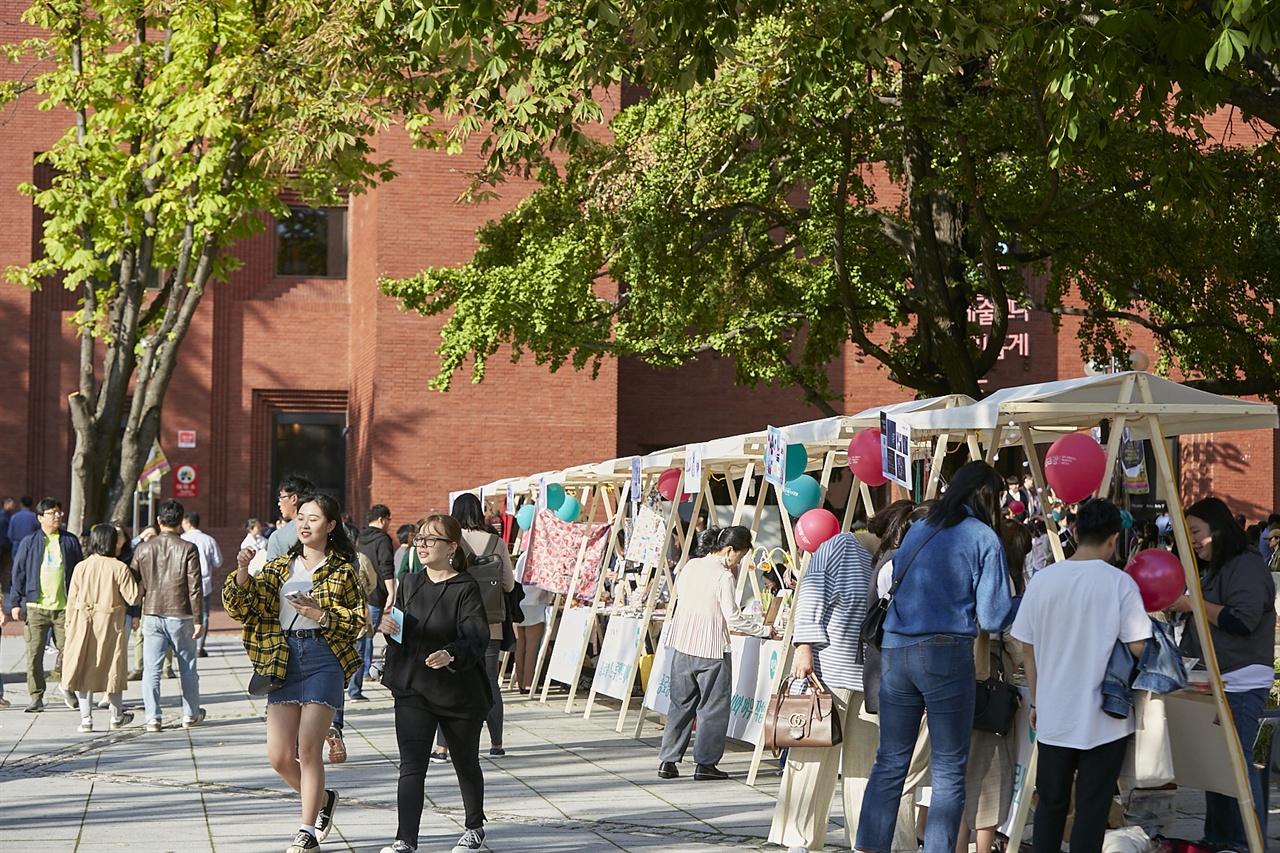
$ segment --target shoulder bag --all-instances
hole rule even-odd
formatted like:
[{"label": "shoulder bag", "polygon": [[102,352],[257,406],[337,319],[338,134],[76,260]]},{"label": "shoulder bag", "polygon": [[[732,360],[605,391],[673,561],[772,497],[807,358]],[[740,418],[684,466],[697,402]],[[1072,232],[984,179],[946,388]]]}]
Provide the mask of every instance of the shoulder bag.
[{"label": "shoulder bag", "polygon": [[793,695],[790,691],[794,680],[790,675],[782,681],[778,692],[770,698],[763,729],[765,738],[764,746],[778,755],[784,747],[830,747],[842,743],[840,719],[835,712],[833,695],[826,690],[816,676],[811,673],[805,685],[805,692]]},{"label": "shoulder bag", "polygon": [[[888,611],[892,604],[897,590],[916,555],[934,537],[941,527],[932,530],[907,558],[886,595],[878,599],[869,607],[861,628],[861,636],[862,644],[880,650],[882,645]],[[861,657],[861,648],[858,655]]]},{"label": "shoulder bag", "polygon": [[[254,669],[251,675],[246,691],[249,695],[260,697],[265,696],[279,689],[285,685],[285,679],[261,674]],[[291,622],[288,630],[291,630],[299,615],[295,614],[294,618]]]}]

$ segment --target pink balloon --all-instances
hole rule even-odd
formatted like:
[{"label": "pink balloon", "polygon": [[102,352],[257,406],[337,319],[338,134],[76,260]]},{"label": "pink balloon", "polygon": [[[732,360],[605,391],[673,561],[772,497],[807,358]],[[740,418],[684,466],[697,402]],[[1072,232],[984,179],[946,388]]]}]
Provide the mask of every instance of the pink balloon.
[{"label": "pink balloon", "polygon": [[859,431],[850,441],[848,447],[848,466],[858,479],[872,487],[883,485],[887,480],[882,471],[881,446],[881,434],[879,428],[870,428]]},{"label": "pink balloon", "polygon": [[673,467],[665,470],[660,474],[658,481],[658,491],[665,498],[670,501],[676,499],[676,494],[677,486],[683,473],[682,469]]},{"label": "pink balloon", "polygon": [[1185,579],[1183,567],[1179,559],[1170,552],[1162,548],[1151,548],[1139,552],[1132,557],[1125,569],[1136,582],[1141,592],[1145,610],[1151,612],[1162,610],[1170,606],[1185,591]]},{"label": "pink balloon", "polygon": [[1007,506],[1008,510],[1014,515],[1022,514],[1025,510],[1025,506],[1021,501],[1015,500],[1011,500]]},{"label": "pink balloon", "polygon": [[1067,503],[1074,503],[1082,500],[1094,493],[1102,483],[1106,462],[1105,452],[1096,440],[1086,433],[1073,433],[1064,436],[1053,443],[1049,449],[1045,464],[1045,477],[1059,499]]},{"label": "pink balloon", "polygon": [[801,550],[812,553],[823,543],[840,532],[840,524],[835,515],[826,509],[816,508],[803,513],[795,524],[795,534],[797,543]]}]

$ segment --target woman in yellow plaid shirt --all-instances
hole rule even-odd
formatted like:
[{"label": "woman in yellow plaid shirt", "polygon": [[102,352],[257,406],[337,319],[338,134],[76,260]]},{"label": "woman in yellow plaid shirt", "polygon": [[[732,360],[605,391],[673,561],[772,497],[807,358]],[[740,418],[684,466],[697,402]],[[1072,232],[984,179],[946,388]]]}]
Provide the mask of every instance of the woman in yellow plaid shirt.
[{"label": "woman in yellow plaid shirt", "polygon": [[367,622],[353,545],[340,521],[340,508],[333,498],[320,494],[301,498],[296,522],[299,542],[284,556],[272,560],[251,576],[248,568],[255,552],[247,548],[237,555],[237,571],[224,583],[223,600],[228,614],[243,624],[243,641],[257,674],[284,682],[267,695],[267,753],[274,771],[302,797],[302,825],[285,853],[313,853],[332,828],[338,792],[325,789],[322,749],[335,712],[342,707],[343,691],[350,675],[362,664],[354,642]]}]

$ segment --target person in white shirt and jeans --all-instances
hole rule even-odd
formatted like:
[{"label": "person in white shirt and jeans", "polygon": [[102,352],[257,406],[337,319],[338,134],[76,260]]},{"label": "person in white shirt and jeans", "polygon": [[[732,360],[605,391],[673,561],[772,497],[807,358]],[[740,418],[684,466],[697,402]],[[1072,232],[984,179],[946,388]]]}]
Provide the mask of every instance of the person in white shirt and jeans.
[{"label": "person in white shirt and jeans", "polygon": [[210,605],[213,590],[212,581],[212,571],[221,568],[223,560],[219,546],[214,538],[200,530],[200,515],[195,512],[189,512],[183,517],[181,538],[195,545],[198,553],[201,570],[203,595],[203,623],[205,630],[197,640],[197,656],[203,658],[208,656],[205,648],[208,632]]},{"label": "person in white shirt and jeans", "polygon": [[1120,719],[1103,712],[1101,686],[1117,641],[1125,643],[1136,660],[1152,632],[1138,586],[1131,576],[1109,563],[1123,528],[1119,509],[1108,500],[1091,500],[1079,505],[1076,527],[1077,549],[1070,558],[1050,565],[1033,575],[1012,627],[1012,636],[1023,643],[1025,669],[1031,698],[1031,724],[1040,748],[1036,784],[1039,798],[1033,832],[1033,853],[1059,853],[1075,784],[1075,814],[1070,843],[1072,852],[1101,850],[1112,798],[1125,755],[1127,738],[1136,730],[1132,714]]}]

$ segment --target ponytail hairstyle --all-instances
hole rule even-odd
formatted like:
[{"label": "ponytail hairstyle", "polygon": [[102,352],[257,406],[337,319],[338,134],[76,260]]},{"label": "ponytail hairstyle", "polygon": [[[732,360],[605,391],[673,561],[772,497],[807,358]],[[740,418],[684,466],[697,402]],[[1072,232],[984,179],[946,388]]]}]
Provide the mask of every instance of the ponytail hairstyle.
[{"label": "ponytail hairstyle", "polygon": [[[752,544],[752,537],[750,529],[740,524],[723,528],[710,528],[702,534],[710,544],[707,554],[713,554],[719,552],[727,547],[736,552],[750,551]],[[698,545],[702,544],[702,537],[700,537]]]},{"label": "ponytail hairstyle", "polygon": [[469,569],[468,561],[462,538],[462,528],[458,520],[451,515],[439,514],[434,514],[426,517],[420,525],[419,531],[420,535],[429,535],[442,537],[452,542],[457,546],[452,554],[450,563],[453,569],[460,573],[465,572]]},{"label": "ponytail hairstyle", "polygon": [[691,551],[691,557],[696,558],[705,557],[713,553],[720,532],[720,528],[709,528],[709,529],[694,533],[695,539]]}]

